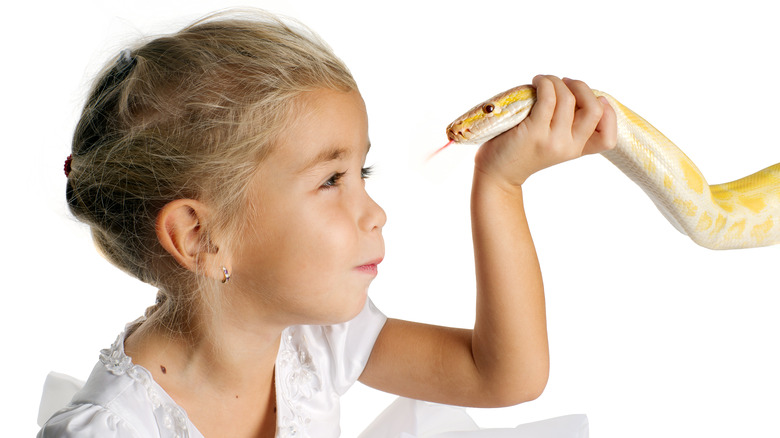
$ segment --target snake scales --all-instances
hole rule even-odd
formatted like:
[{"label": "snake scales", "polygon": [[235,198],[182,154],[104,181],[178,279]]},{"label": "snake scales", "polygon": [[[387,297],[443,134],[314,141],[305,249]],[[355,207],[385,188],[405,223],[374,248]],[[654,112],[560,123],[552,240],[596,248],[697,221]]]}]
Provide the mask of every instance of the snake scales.
[{"label": "snake scales", "polygon": [[[602,154],[645,191],[661,212],[674,227],[700,245],[712,249],[729,249],[759,247],[780,243],[780,163],[735,181],[710,186],[695,164],[676,146],[648,122],[607,94],[594,90],[595,95],[606,97],[617,116],[618,141],[615,148]],[[530,112],[537,96],[534,86],[526,85],[508,90],[476,106],[447,126],[447,134],[452,143],[481,144],[520,123]]]}]

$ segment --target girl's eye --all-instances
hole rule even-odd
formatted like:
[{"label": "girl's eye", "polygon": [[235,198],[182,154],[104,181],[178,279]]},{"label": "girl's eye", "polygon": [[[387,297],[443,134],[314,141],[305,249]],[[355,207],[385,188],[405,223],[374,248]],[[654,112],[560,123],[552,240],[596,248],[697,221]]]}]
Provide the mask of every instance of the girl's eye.
[{"label": "girl's eye", "polygon": [[[338,172],[334,174],[323,183],[321,187],[323,189],[329,189],[338,186],[342,177],[344,176],[346,172]],[[361,168],[361,174],[360,172],[361,179],[366,179],[371,175],[373,171],[372,166]]]},{"label": "girl's eye", "polygon": [[338,185],[339,181],[343,176],[345,172],[340,172],[332,175],[328,180],[323,183],[322,188],[326,189],[334,187]]}]

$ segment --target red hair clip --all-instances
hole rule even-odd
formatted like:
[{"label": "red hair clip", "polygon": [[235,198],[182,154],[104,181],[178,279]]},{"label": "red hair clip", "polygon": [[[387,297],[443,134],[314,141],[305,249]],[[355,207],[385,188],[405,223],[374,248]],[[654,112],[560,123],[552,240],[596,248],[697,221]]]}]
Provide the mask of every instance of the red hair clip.
[{"label": "red hair clip", "polygon": [[72,155],[72,154],[66,158],[64,166],[64,172],[66,177],[68,177],[71,171]]}]

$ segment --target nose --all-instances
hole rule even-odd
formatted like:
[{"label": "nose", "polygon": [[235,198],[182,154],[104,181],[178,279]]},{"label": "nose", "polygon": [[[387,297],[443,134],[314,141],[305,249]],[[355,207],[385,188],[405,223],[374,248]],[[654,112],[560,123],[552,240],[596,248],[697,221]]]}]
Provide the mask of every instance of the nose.
[{"label": "nose", "polygon": [[448,128],[447,131],[447,136],[449,140],[453,141],[457,139],[455,130],[453,129],[455,128]]},{"label": "nose", "polygon": [[447,129],[447,136],[449,140],[457,141],[460,139],[468,140],[472,136],[472,132],[469,128],[463,129],[464,124],[460,122],[456,123],[452,123]]},{"label": "nose", "polygon": [[359,225],[362,230],[368,231],[381,230],[385,224],[387,219],[385,211],[365,192],[365,200],[363,213],[359,219]]}]

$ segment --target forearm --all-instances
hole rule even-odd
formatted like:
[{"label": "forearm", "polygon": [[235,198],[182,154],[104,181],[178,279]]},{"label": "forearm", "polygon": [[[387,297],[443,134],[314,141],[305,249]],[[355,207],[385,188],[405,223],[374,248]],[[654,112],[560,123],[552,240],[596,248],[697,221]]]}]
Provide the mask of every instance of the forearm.
[{"label": "forearm", "polygon": [[546,384],[549,371],[549,356],[543,286],[538,261],[524,212],[521,186],[530,175],[542,169],[587,153],[597,153],[615,146],[616,138],[616,122],[614,112],[605,101],[599,102],[586,84],[576,81],[563,81],[554,77],[538,76],[533,80],[537,90],[537,101],[530,114],[521,124],[481,146],[475,158],[475,173],[472,191],[472,220],[477,282],[477,305],[475,326],[472,332],[399,321],[388,321],[377,340],[361,381],[377,388],[412,397],[444,403],[486,407],[515,404],[538,397]]},{"label": "forearm", "polygon": [[547,381],[549,362],[544,295],[540,268],[525,214],[521,187],[501,184],[477,170],[474,177],[471,208],[477,284],[477,309],[472,341],[472,350],[474,361],[484,387],[495,397],[499,404],[514,404],[536,398],[542,391]]}]

